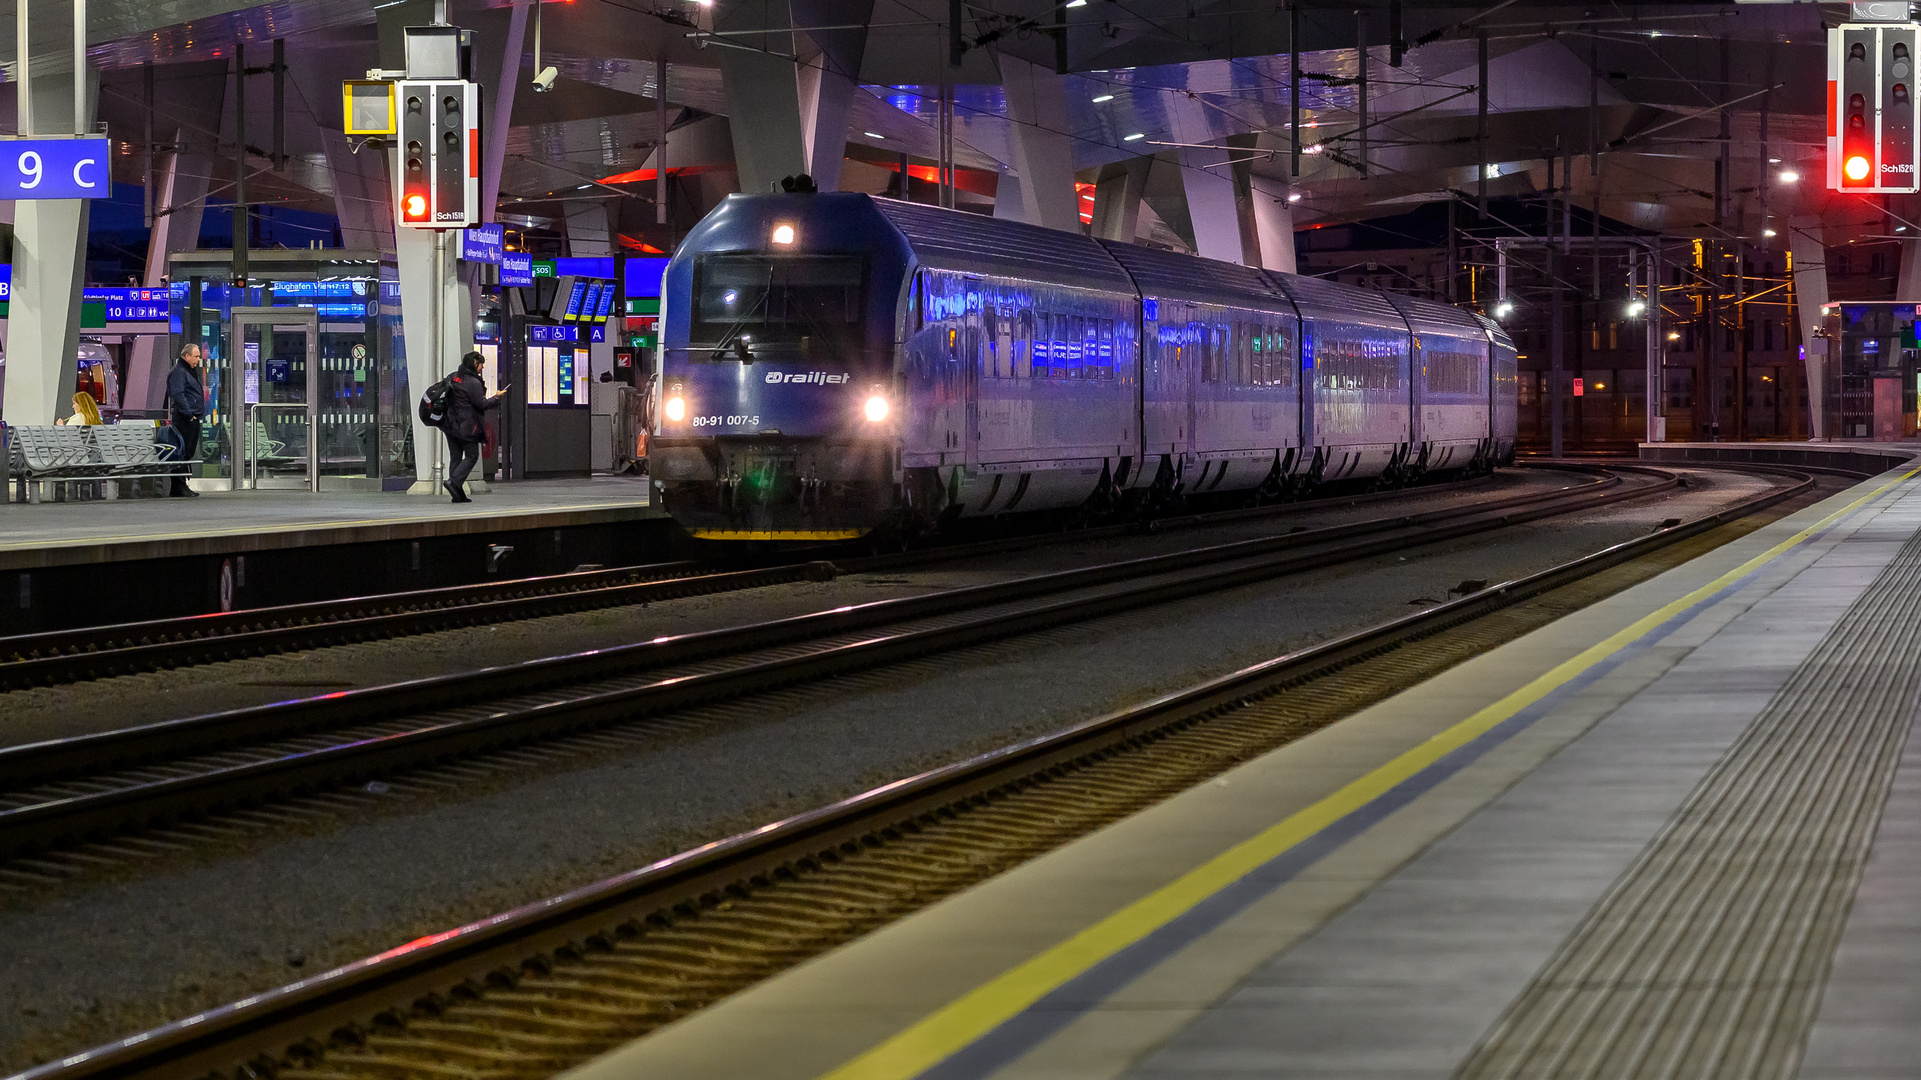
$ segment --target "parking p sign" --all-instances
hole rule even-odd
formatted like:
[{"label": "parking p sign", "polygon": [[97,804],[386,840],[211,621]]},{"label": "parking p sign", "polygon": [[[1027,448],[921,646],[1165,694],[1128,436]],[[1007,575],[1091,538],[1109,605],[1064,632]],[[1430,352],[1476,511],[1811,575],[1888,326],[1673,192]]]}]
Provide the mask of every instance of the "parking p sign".
[{"label": "parking p sign", "polygon": [[0,140],[0,200],[84,199],[110,196],[110,142],[105,137],[77,138],[20,138]]}]

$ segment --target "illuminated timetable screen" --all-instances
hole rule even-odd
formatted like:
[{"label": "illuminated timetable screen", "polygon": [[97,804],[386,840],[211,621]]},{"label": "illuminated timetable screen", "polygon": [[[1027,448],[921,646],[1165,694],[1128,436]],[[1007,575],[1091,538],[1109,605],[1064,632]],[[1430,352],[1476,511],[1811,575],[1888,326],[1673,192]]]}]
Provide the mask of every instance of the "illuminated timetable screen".
[{"label": "illuminated timetable screen", "polygon": [[616,291],[612,282],[605,282],[602,287],[598,304],[594,309],[593,318],[596,323],[603,323],[607,321],[612,312]]},{"label": "illuminated timetable screen", "polygon": [[587,282],[578,280],[573,283],[565,309],[562,317],[563,321],[578,321],[587,288]]}]

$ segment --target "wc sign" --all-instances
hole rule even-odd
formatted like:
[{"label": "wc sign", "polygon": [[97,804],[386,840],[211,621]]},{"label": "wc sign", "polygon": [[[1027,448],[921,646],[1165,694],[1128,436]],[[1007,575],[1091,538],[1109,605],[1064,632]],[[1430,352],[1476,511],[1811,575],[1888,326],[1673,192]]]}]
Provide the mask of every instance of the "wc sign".
[{"label": "wc sign", "polygon": [[77,137],[73,138],[22,138],[0,139],[0,200],[90,199],[109,197],[111,184],[109,169],[110,141],[103,137]]}]

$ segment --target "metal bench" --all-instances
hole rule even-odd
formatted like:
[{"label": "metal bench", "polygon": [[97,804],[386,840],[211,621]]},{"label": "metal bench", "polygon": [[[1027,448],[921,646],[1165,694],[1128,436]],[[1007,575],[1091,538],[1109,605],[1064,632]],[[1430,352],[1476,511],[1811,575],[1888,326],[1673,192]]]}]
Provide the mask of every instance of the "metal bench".
[{"label": "metal bench", "polygon": [[80,493],[76,485],[85,484],[89,490],[98,486],[105,498],[118,498],[120,480],[137,482],[144,479],[167,479],[183,475],[186,467],[197,462],[168,460],[172,447],[157,443],[153,427],[132,424],[55,426],[19,425],[8,426],[8,465],[21,502],[43,502],[43,489],[49,490],[55,502]]}]

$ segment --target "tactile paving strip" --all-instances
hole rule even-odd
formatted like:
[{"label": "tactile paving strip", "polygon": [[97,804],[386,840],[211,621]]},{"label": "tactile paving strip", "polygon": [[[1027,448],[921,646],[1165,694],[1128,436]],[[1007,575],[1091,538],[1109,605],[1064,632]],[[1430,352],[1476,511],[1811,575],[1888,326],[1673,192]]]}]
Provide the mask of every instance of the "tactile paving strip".
[{"label": "tactile paving strip", "polygon": [[1725,1080],[1791,1076],[1796,1068],[1921,692],[1921,536],[1911,540],[1843,616],[1700,784],[1664,830],[1621,878],[1456,1073],[1456,1080],[1599,1080],[1617,1078]]}]

